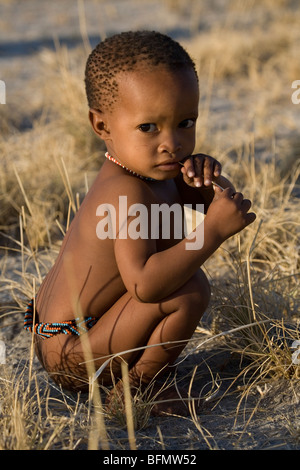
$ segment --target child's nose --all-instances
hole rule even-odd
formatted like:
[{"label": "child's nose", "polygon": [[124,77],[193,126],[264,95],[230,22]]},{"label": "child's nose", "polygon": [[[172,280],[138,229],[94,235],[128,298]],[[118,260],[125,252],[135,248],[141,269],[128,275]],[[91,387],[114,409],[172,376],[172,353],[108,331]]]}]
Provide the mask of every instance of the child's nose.
[{"label": "child's nose", "polygon": [[175,154],[182,149],[182,147],[178,138],[176,134],[174,133],[167,133],[169,134],[165,135],[162,141],[159,146],[159,152],[166,152],[170,154]]}]

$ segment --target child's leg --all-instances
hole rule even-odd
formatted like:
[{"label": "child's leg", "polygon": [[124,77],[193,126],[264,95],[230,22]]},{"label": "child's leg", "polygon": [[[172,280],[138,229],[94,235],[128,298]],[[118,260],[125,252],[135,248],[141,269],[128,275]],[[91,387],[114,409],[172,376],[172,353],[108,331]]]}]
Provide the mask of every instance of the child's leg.
[{"label": "child's leg", "polygon": [[177,358],[186,345],[183,340],[189,340],[193,334],[208,304],[210,296],[210,288],[206,278],[201,270],[200,272],[178,291],[176,297],[172,299],[172,310],[170,314],[167,309],[171,304],[160,304],[159,309],[162,315],[161,319],[153,330],[147,342],[147,346],[154,345],[170,341],[170,345],[157,346],[146,349],[134,365],[133,372],[137,376],[142,378],[144,382],[148,382],[168,364],[172,364]]},{"label": "child's leg", "polygon": [[[189,340],[209,302],[210,292],[209,283],[200,269],[196,275],[175,293],[159,303],[152,304],[138,302],[127,293],[113,305],[111,309],[103,315],[92,329],[87,334],[97,370],[106,359],[108,355],[139,347],[162,343],[170,341],[174,344],[154,347],[137,352],[128,353],[123,355],[129,366],[130,376],[147,383],[165,366],[174,362],[184,347],[184,342],[176,345],[176,341]],[[73,337],[65,338],[64,334],[42,341],[42,359],[47,370],[52,374],[57,374],[56,379],[68,388],[80,388],[83,384],[81,377],[87,377],[84,365],[79,366],[85,359],[80,338]],[[113,360],[112,371],[116,377],[121,377],[120,364],[120,358]],[[107,382],[110,378],[110,370],[109,366],[100,378]]]}]

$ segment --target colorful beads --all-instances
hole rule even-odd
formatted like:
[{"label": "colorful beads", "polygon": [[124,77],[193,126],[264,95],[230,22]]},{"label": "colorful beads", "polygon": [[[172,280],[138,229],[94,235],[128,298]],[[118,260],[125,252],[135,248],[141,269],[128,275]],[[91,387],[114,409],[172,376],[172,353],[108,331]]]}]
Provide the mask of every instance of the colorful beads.
[{"label": "colorful beads", "polygon": [[143,180],[152,181],[156,181],[155,179],[148,177],[142,176],[126,167],[113,157],[107,152],[106,151],[105,156],[106,158],[116,164],[120,166],[127,171],[133,175]]},{"label": "colorful beads", "polygon": [[33,300],[31,300],[28,305],[26,311],[24,319],[24,328],[28,331],[38,335],[44,339],[52,337],[58,334],[76,335],[80,335],[88,331],[98,321],[98,317],[92,317],[78,318],[70,320],[64,322],[42,323],[35,323],[33,326],[33,319],[34,315],[33,308]]}]

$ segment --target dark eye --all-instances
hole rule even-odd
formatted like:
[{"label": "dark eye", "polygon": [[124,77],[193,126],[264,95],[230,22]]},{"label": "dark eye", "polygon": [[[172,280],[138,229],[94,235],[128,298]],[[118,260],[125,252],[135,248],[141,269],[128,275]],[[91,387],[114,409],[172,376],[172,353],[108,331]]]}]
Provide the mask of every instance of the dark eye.
[{"label": "dark eye", "polygon": [[195,119],[187,119],[180,122],[179,127],[182,128],[187,128],[185,129],[193,127],[196,121]]},{"label": "dark eye", "polygon": [[157,128],[155,124],[151,123],[144,123],[146,124],[142,124],[138,127],[140,131],[147,133],[154,132],[158,129]]}]

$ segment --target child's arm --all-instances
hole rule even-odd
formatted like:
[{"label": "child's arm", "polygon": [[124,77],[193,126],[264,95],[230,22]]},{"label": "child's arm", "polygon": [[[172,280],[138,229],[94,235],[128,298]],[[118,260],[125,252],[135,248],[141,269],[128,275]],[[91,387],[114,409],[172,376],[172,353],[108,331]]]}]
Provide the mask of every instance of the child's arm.
[{"label": "child's arm", "polygon": [[[162,251],[157,250],[156,240],[150,239],[116,239],[115,244],[115,254],[118,267],[122,278],[127,290],[135,299],[149,303],[158,302],[173,293],[190,279],[198,269],[216,250],[225,240],[244,228],[255,220],[255,214],[248,212],[251,206],[250,201],[244,199],[240,193],[234,193],[233,189],[229,187],[223,191],[216,186],[215,196],[208,209],[204,224],[204,242],[202,248],[192,249],[187,249],[187,244],[192,240],[185,238],[175,245]],[[198,226],[195,230],[201,231]]]}]

